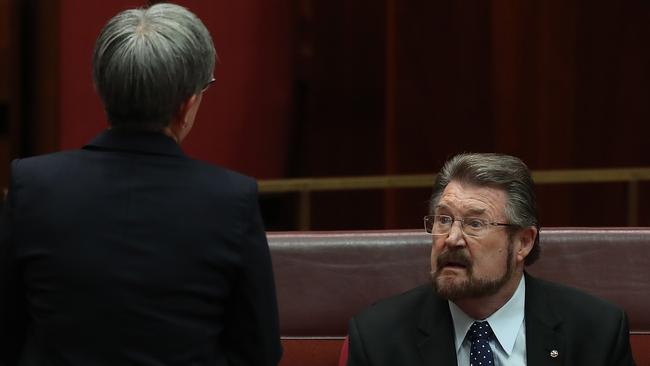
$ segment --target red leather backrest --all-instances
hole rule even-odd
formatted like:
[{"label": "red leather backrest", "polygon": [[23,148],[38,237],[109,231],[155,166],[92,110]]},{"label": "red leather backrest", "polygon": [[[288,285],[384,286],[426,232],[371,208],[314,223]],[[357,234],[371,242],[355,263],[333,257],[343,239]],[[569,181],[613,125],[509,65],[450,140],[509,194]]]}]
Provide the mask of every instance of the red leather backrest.
[{"label": "red leather backrest", "polygon": [[[341,337],[347,335],[347,323],[351,316],[375,301],[407,290],[428,281],[431,237],[418,230],[397,231],[269,233],[268,237],[273,260],[280,312],[281,334],[286,337]],[[630,327],[633,332],[650,332],[650,232],[650,228],[544,228],[539,236],[542,252],[540,260],[526,270],[539,277],[577,287],[618,304],[626,310],[630,319]]]}]

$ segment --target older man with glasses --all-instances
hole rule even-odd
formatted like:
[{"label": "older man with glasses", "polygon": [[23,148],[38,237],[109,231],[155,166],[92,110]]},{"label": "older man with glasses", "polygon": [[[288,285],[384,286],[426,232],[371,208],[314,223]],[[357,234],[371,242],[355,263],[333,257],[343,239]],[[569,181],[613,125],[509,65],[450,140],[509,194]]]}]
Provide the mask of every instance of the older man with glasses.
[{"label": "older man with glasses", "polygon": [[430,215],[424,217],[425,231],[432,235],[431,270],[432,283],[375,304],[353,318],[349,326],[349,366],[414,366],[457,365],[461,366],[582,365],[633,365],[626,314],[614,305],[576,290],[537,279],[527,274],[524,268],[539,258],[539,224],[532,178],[526,165],[517,157],[495,154],[460,154],[447,161],[436,180],[430,206]]}]

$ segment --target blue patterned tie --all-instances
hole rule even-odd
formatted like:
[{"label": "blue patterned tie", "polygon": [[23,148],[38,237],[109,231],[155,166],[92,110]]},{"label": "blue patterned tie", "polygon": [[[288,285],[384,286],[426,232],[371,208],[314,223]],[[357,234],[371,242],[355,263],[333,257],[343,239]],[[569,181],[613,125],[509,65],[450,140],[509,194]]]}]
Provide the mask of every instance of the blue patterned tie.
[{"label": "blue patterned tie", "polygon": [[481,322],[474,322],[471,326],[467,334],[467,336],[471,342],[470,359],[470,366],[494,366],[494,359],[492,351],[489,344],[489,340],[493,338],[494,334],[487,321]]}]

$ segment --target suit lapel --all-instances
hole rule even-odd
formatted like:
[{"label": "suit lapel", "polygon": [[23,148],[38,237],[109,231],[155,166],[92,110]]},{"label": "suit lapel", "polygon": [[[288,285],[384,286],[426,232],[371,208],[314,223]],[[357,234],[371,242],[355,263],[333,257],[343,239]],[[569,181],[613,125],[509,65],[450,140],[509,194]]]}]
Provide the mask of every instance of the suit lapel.
[{"label": "suit lapel", "polygon": [[[527,366],[555,366],[564,365],[563,359],[566,353],[565,339],[560,331],[562,321],[552,305],[552,298],[548,297],[544,288],[536,279],[526,274],[526,289],[525,312]],[[447,301],[436,297],[432,290],[420,315],[418,326],[420,337],[417,344],[424,366],[457,366],[454,338],[453,323]]]},{"label": "suit lapel", "polygon": [[525,312],[526,340],[527,366],[564,365],[563,361],[566,349],[565,346],[565,340],[560,331],[561,320],[555,311],[552,305],[553,299],[546,294],[543,285],[533,278],[526,274],[526,289]]},{"label": "suit lapel", "polygon": [[430,296],[428,296],[419,319],[418,328],[420,335],[417,345],[423,360],[423,365],[430,366],[457,366],[457,361],[454,340],[453,324],[447,301],[439,298],[434,295],[432,290]]}]

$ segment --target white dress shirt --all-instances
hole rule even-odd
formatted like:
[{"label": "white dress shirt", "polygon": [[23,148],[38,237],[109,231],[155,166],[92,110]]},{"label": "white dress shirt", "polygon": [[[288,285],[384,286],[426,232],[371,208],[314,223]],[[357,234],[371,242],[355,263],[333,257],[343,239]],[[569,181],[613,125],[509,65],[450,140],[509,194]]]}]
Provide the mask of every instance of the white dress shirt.
[{"label": "white dress shirt", "polygon": [[511,298],[497,311],[485,319],[473,319],[463,312],[457,305],[450,301],[448,301],[454,325],[458,366],[470,366],[470,351],[471,343],[465,336],[474,321],[488,321],[496,337],[489,342],[494,355],[495,366],[519,366],[526,365],[526,341],[524,316],[525,296],[525,280],[522,275],[519,285]]}]

